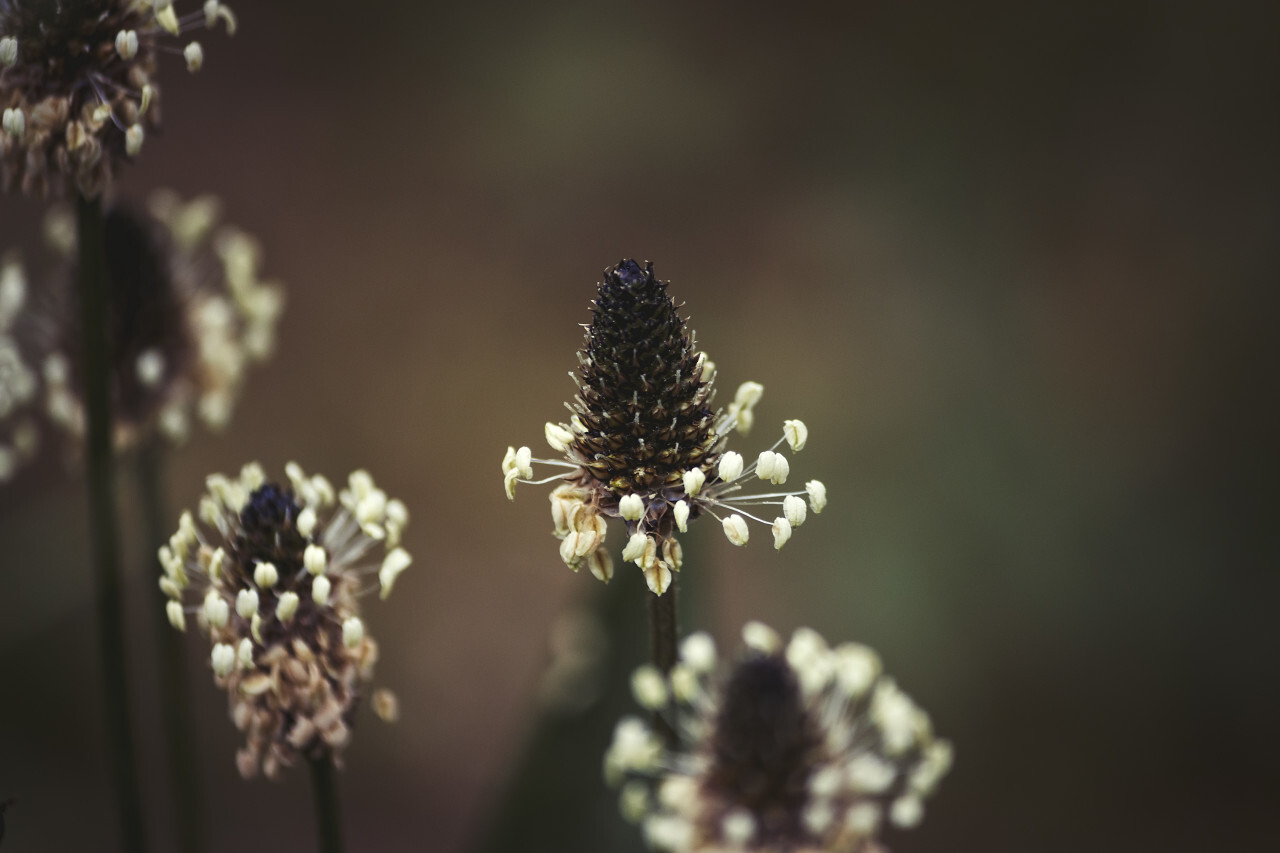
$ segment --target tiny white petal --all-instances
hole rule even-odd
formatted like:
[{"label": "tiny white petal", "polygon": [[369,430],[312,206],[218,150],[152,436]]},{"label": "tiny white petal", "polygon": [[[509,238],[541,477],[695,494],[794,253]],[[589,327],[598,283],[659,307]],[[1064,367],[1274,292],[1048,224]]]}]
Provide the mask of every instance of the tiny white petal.
[{"label": "tiny white petal", "polygon": [[145,137],[145,133],[141,125],[137,124],[133,124],[127,130],[125,134],[126,150],[126,154],[131,157],[135,157],[140,153]]},{"label": "tiny white petal", "polygon": [[311,539],[317,523],[317,516],[315,510],[310,507],[305,507],[298,516],[295,523],[297,531],[305,538]]},{"label": "tiny white petal", "polygon": [[275,585],[279,579],[278,569],[271,562],[262,562],[257,565],[254,570],[254,582],[260,588],[269,588]]},{"label": "tiny white petal", "polygon": [[783,432],[790,449],[794,452],[798,452],[802,450],[807,443],[808,433],[807,427],[801,420],[784,420]]},{"label": "tiny white petal", "polygon": [[807,506],[804,500],[795,495],[789,495],[783,499],[783,508],[785,516],[793,528],[797,528],[803,524],[807,517]]},{"label": "tiny white petal", "polygon": [[138,37],[136,31],[132,30],[122,30],[117,33],[115,41],[115,47],[118,54],[122,59],[131,60],[136,56],[138,49]]},{"label": "tiny white petal", "polygon": [[744,809],[735,809],[724,817],[721,824],[722,833],[725,839],[733,847],[743,847],[749,843],[756,833],[756,822],[751,813]]},{"label": "tiny white petal", "polygon": [[386,555],[379,573],[379,579],[381,586],[380,598],[385,599],[390,595],[396,578],[411,564],[412,559],[408,552],[401,548],[397,548]]},{"label": "tiny white petal", "polygon": [[756,473],[759,478],[775,484],[784,484],[789,472],[789,464],[783,455],[775,452],[765,450],[759,455],[757,463]]},{"label": "tiny white petal", "polygon": [[327,564],[327,556],[325,550],[322,546],[312,544],[307,546],[304,552],[304,565],[307,571],[316,577],[325,573]]},{"label": "tiny white petal", "polygon": [[718,468],[718,475],[720,479],[725,482],[729,482],[734,480],[741,476],[744,466],[744,461],[742,455],[734,451],[728,451],[721,456]]},{"label": "tiny white petal", "polygon": [[331,583],[325,575],[320,575],[315,577],[312,583],[312,600],[319,606],[323,606],[327,604],[331,588]]},{"label": "tiny white petal", "polygon": [[237,595],[236,606],[236,612],[241,618],[248,619],[257,613],[259,605],[259,597],[257,591],[250,589],[239,590]]},{"label": "tiny white petal", "polygon": [[637,494],[633,494],[624,495],[619,502],[619,511],[622,518],[628,521],[638,521],[645,515],[645,505],[643,499]]},{"label": "tiny white petal", "polygon": [[532,478],[533,474],[531,463],[531,449],[526,446],[522,446],[516,451],[515,461],[516,469],[521,477],[527,479]]},{"label": "tiny white petal", "polygon": [[364,627],[362,621],[357,617],[350,617],[342,622],[343,640],[344,646],[349,649],[354,649],[360,646],[364,638]]},{"label": "tiny white petal", "polygon": [[705,474],[700,468],[694,468],[685,471],[682,478],[685,491],[689,496],[696,496],[700,491],[705,481]]},{"label": "tiny white petal", "polygon": [[821,513],[827,504],[827,491],[825,485],[821,482],[817,480],[812,480],[806,483],[806,491],[808,495],[810,506],[815,513]]},{"label": "tiny white petal", "polygon": [[199,71],[203,64],[203,53],[200,43],[192,41],[184,48],[183,53],[189,72],[195,72]]},{"label": "tiny white petal", "polygon": [[889,817],[892,823],[901,828],[911,828],[919,824],[923,816],[923,805],[921,799],[912,793],[898,798],[891,804]]},{"label": "tiny white petal", "polygon": [[154,5],[155,7],[155,16],[157,21],[166,31],[175,36],[179,34],[180,30],[180,25],[171,0],[157,0]]},{"label": "tiny white petal", "polygon": [[737,546],[741,546],[746,544],[749,538],[749,530],[745,519],[741,515],[735,514],[725,518],[722,523],[723,529],[726,536],[731,543]]},{"label": "tiny white petal", "polygon": [[630,537],[623,551],[622,555],[623,561],[638,561],[644,556],[648,543],[648,537],[643,533],[637,532]]},{"label": "tiny white petal", "polygon": [[12,37],[0,38],[0,66],[7,67],[11,67],[16,64],[18,56],[18,43],[16,39]]},{"label": "tiny white petal", "polygon": [[213,648],[211,654],[211,662],[214,673],[220,677],[228,675],[234,667],[237,659],[236,651],[230,644],[218,643]]},{"label": "tiny white petal", "polygon": [[221,546],[212,552],[207,570],[208,578],[211,583],[216,583],[220,578],[227,560],[225,551]]},{"label": "tiny white petal", "polygon": [[772,531],[774,539],[774,546],[777,551],[789,540],[792,534],[792,529],[788,520],[783,517],[779,517],[774,520],[772,527]]},{"label": "tiny white petal", "polygon": [[716,653],[714,641],[708,633],[700,631],[689,635],[680,645],[680,660],[698,673],[708,673],[715,667]]},{"label": "tiny white petal", "polygon": [[666,564],[661,561],[653,561],[643,569],[646,582],[650,590],[656,595],[663,595],[670,586],[672,579],[672,573]]},{"label": "tiny white petal", "polygon": [[276,615],[281,622],[289,622],[296,613],[299,605],[299,597],[296,592],[289,591],[281,594],[277,602]]},{"label": "tiny white petal", "polygon": [[636,669],[632,676],[631,683],[632,691],[636,700],[640,705],[648,710],[656,710],[665,706],[668,698],[668,693],[665,680],[660,671],[654,666],[650,664],[645,664]]},{"label": "tiny white petal", "polygon": [[739,407],[750,408],[757,404],[762,397],[764,390],[764,386],[759,383],[752,381],[748,381],[741,384],[736,391],[734,401]]},{"label": "tiny white petal", "polygon": [[229,620],[230,610],[228,603],[217,591],[210,590],[205,597],[203,609],[206,620],[213,628],[221,628],[226,626]]},{"label": "tiny white petal", "polygon": [[171,625],[178,630],[185,632],[186,626],[184,609],[180,601],[168,601],[166,604],[166,614]]},{"label": "tiny white petal", "polygon": [[682,533],[687,532],[687,523],[690,513],[690,505],[684,500],[680,500],[675,504],[674,511],[674,517],[678,530]]},{"label": "tiny white petal", "polygon": [[593,576],[604,582],[609,582],[613,574],[613,564],[612,557],[605,548],[598,548],[587,555],[587,565]]},{"label": "tiny white petal", "polygon": [[745,645],[754,650],[766,654],[771,654],[777,651],[781,644],[781,640],[778,634],[770,627],[758,621],[747,622],[742,629],[742,638]]}]

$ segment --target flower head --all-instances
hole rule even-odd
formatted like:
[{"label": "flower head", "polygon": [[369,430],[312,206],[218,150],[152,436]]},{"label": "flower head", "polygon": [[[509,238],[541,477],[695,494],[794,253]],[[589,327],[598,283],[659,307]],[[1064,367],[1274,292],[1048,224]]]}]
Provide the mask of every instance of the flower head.
[{"label": "flower head", "polygon": [[[663,282],[654,277],[651,262],[643,268],[632,259],[605,270],[575,376],[578,389],[568,423],[547,423],[544,438],[564,459],[534,459],[528,447],[509,448],[501,466],[509,498],[518,482],[565,481],[551,493],[553,519],[563,561],[576,570],[585,564],[603,581],[612,576],[612,559],[604,546],[607,518],[622,518],[628,531],[622,558],[639,564],[652,591],[663,594],[682,563],[681,547],[674,534],[705,513],[717,517],[730,541],[740,546],[749,540],[748,518],[771,527],[777,549],[805,519],[809,507],[819,513],[825,505],[825,486],[812,480],[804,490],[743,495],[744,484],[753,477],[779,486],[787,481],[791,463],[778,450],[785,442],[793,453],[804,448],[808,430],[801,421],[785,421],[782,437],[751,462],[726,448],[729,432],[749,433],[764,387],[754,382],[744,383],[724,411],[711,409],[716,368],[696,346]],[[777,506],[782,510],[772,523],[742,508],[750,505]],[[534,462],[568,470],[534,481]]]},{"label": "flower head", "polygon": [[671,851],[760,851],[838,851],[871,853],[882,821],[909,828],[923,817],[923,802],[950,767],[952,752],[949,742],[933,738],[929,717],[881,671],[879,658],[867,647],[848,643],[831,649],[815,631],[800,628],[785,647],[771,628],[752,622],[743,631],[748,651],[728,669],[717,671],[714,642],[705,634],[690,635],[681,646],[680,661],[666,679],[650,666],[633,682],[637,698],[649,710],[668,710],[683,743],[673,749],[645,722],[634,716],[620,721],[604,761],[606,781],[621,788],[621,805],[625,815],[642,823],[650,846]]},{"label": "flower head", "polygon": [[[237,22],[229,8],[217,0],[206,1],[201,10],[179,17],[171,0],[0,0],[0,106],[4,111],[3,131],[0,135],[0,179],[7,191],[19,186],[29,195],[60,194],[68,184],[85,196],[97,196],[109,185],[120,162],[138,156],[147,134],[160,128],[159,87],[155,80],[159,55],[192,29],[222,25],[230,35]],[[183,52],[190,71],[198,70],[204,54],[198,42],[187,42]]]},{"label": "flower head", "polygon": [[[195,417],[214,429],[227,424],[249,365],[269,357],[283,301],[281,288],[259,279],[259,248],[252,238],[235,228],[218,225],[218,202],[210,196],[183,203],[170,192],[153,194],[148,210],[142,212],[120,204],[109,206],[105,218],[109,293],[108,338],[117,447],[129,446],[142,436],[157,431],[176,441],[185,438]],[[38,379],[48,418],[78,437],[83,433],[86,414],[82,395],[79,320],[75,274],[75,231],[68,212],[56,209],[45,222],[49,242],[65,261],[39,296],[17,317],[15,334],[24,344],[29,362],[40,365]]]},{"label": "flower head", "polygon": [[[408,519],[405,505],[388,497],[363,470],[350,475],[348,488],[336,493],[324,476],[306,476],[296,464],[287,465],[288,485],[268,481],[258,464],[249,464],[236,479],[212,475],[196,516],[184,512],[177,531],[159,554],[170,622],[181,631],[191,615],[212,641],[211,663],[216,683],[229,692],[232,719],[248,740],[236,758],[241,774],[249,779],[260,769],[272,779],[299,756],[338,755],[348,742],[358,700],[371,678],[379,650],[360,617],[359,597],[378,588],[385,599],[411,559],[398,542]],[[395,698],[381,690],[373,695],[374,710],[384,717],[395,716]]]}]

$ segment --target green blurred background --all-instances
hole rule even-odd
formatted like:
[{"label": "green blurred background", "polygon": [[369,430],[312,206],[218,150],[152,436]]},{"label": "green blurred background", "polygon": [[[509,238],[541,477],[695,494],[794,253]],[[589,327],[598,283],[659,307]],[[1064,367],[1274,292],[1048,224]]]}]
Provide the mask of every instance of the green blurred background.
[{"label": "green blurred background", "polygon": [[[394,4],[314,2],[240,3],[238,36],[204,35],[205,70],[189,78],[176,57],[163,70],[166,128],[117,186],[129,198],[159,186],[222,196],[227,218],[262,238],[266,273],[289,287],[276,359],[252,375],[228,433],[199,435],[170,460],[172,515],[197,501],[205,474],[257,459],[276,472],[291,458],[336,480],[363,466],[413,514],[405,542],[417,560],[388,602],[369,601],[368,625],[384,647],[378,680],[401,695],[402,722],[388,727],[364,713],[342,779],[349,850],[456,851],[501,834],[494,808],[532,730],[551,626],[599,585],[559,563],[543,488],[503,497],[499,461],[507,444],[540,446],[543,421],[560,418],[599,270],[625,256],[652,259],[721,371],[721,403],[743,379],[765,384],[756,433],[733,446],[754,453],[785,418],[804,418],[812,437],[792,476],[826,481],[832,504],[777,554],[761,531],[741,550],[704,525],[688,534],[700,608],[689,620],[731,643],[746,618],[868,642],[957,747],[957,763],[917,831],[889,835],[893,851],[1263,850],[1277,847],[1280,556],[1275,507],[1277,236],[1280,230],[1280,20],[1274,4],[929,2],[898,4]],[[12,796],[5,850],[115,849],[98,692],[82,483],[52,448],[0,496],[0,800]],[[187,637],[215,851],[314,850],[305,771],[278,783],[239,781],[225,699],[206,675],[208,643]],[[613,710],[558,731],[567,748],[533,753],[543,792],[582,789],[509,828],[523,850],[630,850],[595,776]],[[132,665],[155,850],[168,849],[171,806],[162,776],[149,607],[157,570],[141,550],[130,480],[124,476]],[[0,235],[35,261],[40,203],[2,198]],[[607,604],[644,632],[638,586]],[[633,636],[614,650],[619,670],[644,656]]]}]

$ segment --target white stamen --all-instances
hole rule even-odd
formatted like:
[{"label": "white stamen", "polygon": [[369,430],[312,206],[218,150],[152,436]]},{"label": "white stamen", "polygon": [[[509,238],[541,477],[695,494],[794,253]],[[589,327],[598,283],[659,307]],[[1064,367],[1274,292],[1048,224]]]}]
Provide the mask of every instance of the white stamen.
[{"label": "white stamen", "polygon": [[807,443],[808,433],[807,427],[801,420],[784,420],[783,432],[790,449],[794,452],[798,452],[802,450]]},{"label": "white stamen", "polygon": [[687,523],[690,513],[690,505],[684,500],[680,500],[675,504],[674,511],[674,517],[678,530],[682,533],[687,532]]},{"label": "white stamen", "polygon": [[331,583],[327,577],[323,575],[316,576],[312,583],[312,598],[316,605],[323,606],[327,604],[331,588]]},{"label": "white stamen", "polygon": [[683,483],[686,493],[690,496],[696,496],[700,491],[705,481],[705,475],[700,468],[694,468],[687,471],[683,474]]},{"label": "white stamen", "polygon": [[211,654],[211,662],[213,670],[217,676],[223,677],[229,674],[235,666],[236,660],[236,651],[230,644],[219,643],[213,646]]},{"label": "white stamen", "polygon": [[773,521],[772,530],[775,550],[780,550],[783,545],[788,541],[792,534],[792,530],[791,525],[787,519],[783,517],[778,517]]},{"label": "white stamen", "polygon": [[351,617],[343,621],[342,628],[344,646],[349,649],[354,649],[360,646],[364,638],[364,627],[362,621],[356,617]]}]

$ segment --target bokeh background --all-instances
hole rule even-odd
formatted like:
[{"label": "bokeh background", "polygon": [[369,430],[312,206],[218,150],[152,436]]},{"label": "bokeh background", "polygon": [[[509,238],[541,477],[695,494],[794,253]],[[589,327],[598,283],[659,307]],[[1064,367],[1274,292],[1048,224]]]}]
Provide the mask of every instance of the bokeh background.
[{"label": "bokeh background", "polygon": [[[788,417],[804,418],[813,437],[792,472],[827,481],[832,504],[777,554],[764,535],[736,550],[711,525],[690,531],[686,620],[731,643],[747,618],[868,642],[956,745],[957,763],[918,830],[888,836],[894,851],[1275,850],[1280,702],[1275,439],[1280,29],[1274,3],[545,3],[432,4],[296,2],[239,3],[240,34],[204,36],[205,70],[190,78],[177,58],[163,70],[167,125],[117,187],[135,199],[157,186],[222,196],[227,218],[261,237],[266,273],[289,287],[276,358],[252,376],[229,431],[199,435],[169,460],[172,515],[197,501],[205,474],[256,459],[276,471],[290,458],[337,479],[362,466],[412,510],[406,544],[417,560],[388,603],[370,601],[368,622],[385,649],[378,680],[401,695],[400,724],[363,717],[342,780],[349,850],[632,850],[637,843],[598,784],[599,757],[623,695],[538,717],[553,626],[591,606],[619,628],[604,660],[620,673],[644,659],[644,605],[628,566],[610,598],[559,563],[542,488],[522,488],[513,505],[502,494],[499,461],[507,444],[540,445],[543,421],[560,418],[599,270],[623,257],[651,258],[722,372],[721,401],[743,379],[766,385],[749,453]],[[0,800],[11,796],[6,850],[114,850],[115,835],[98,694],[82,482],[51,445],[39,464],[0,491]],[[206,676],[207,642],[187,637],[214,851],[314,850],[305,771],[279,784],[237,778],[224,697]],[[131,668],[154,850],[171,849],[171,806],[162,773],[150,606],[156,568],[142,550],[128,472],[121,477],[129,558]],[[39,202],[0,198],[0,233],[38,268]]]}]

